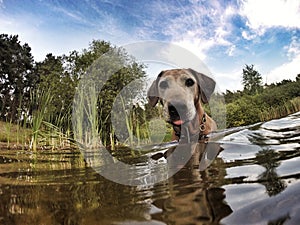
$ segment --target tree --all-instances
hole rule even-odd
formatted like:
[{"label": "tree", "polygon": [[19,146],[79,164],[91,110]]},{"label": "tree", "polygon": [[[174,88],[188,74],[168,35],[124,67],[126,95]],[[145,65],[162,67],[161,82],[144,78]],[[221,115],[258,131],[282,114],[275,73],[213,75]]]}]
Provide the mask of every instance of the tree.
[{"label": "tree", "polygon": [[30,98],[30,92],[35,84],[36,78],[32,72],[33,66],[33,58],[31,54],[31,49],[27,43],[21,45],[18,39],[18,35],[13,35],[1,34],[0,37],[0,99],[1,105],[0,117],[2,120],[6,119],[10,120],[14,122],[20,119],[20,115],[26,110],[27,104]]},{"label": "tree", "polygon": [[254,69],[254,65],[250,65],[250,66],[246,64],[246,66],[243,70],[243,78],[242,83],[244,86],[244,91],[249,94],[255,94],[261,91],[262,89],[262,77],[260,73]]},{"label": "tree", "polygon": [[[63,65],[64,63],[63,57],[56,57],[51,54],[47,54],[45,59],[41,62],[36,63],[35,72],[39,78],[38,83],[36,87],[36,92],[49,93],[52,99],[51,104],[47,108],[47,112],[50,116],[47,121],[58,126],[64,125],[62,124],[57,124],[57,122],[61,123],[65,123],[67,121],[62,121],[60,117],[68,118],[63,117],[69,113],[77,82],[70,78],[71,75],[66,71]],[[32,104],[36,104],[33,101]]]},{"label": "tree", "polygon": [[[87,49],[84,49],[80,52],[74,51],[67,55],[56,57],[49,53],[43,62],[36,63],[35,72],[39,78],[37,89],[50,89],[52,100],[49,108],[53,119],[50,122],[61,127],[63,124],[56,124],[54,120],[62,115],[67,121],[63,121],[64,128],[70,125],[71,111],[75,93],[78,88],[79,82],[82,78],[86,82],[85,87],[88,88],[99,85],[99,82],[105,81],[104,85],[99,93],[97,109],[98,108],[99,126],[103,133],[108,134],[111,132],[111,121],[110,116],[113,104],[116,98],[122,89],[134,80],[145,77],[143,70],[143,65],[137,63],[126,53],[124,49],[113,47],[110,43],[103,41],[98,41],[94,40]],[[119,64],[115,62],[105,62],[101,59],[107,54],[113,52],[117,60],[121,60]],[[131,91],[139,93],[143,89],[142,85],[139,85]],[[107,80],[101,76],[110,71],[114,71]]]}]

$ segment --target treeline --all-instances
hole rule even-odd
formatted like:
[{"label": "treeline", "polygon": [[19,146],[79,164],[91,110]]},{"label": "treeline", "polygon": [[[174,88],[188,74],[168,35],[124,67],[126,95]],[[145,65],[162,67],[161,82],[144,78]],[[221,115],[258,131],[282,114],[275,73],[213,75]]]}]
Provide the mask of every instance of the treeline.
[{"label": "treeline", "polygon": [[[68,132],[72,137],[72,106],[75,93],[79,82],[83,77],[87,76],[87,71],[96,60],[107,53],[113,52],[122,64],[106,82],[104,87],[99,94],[97,105],[99,120],[103,133],[111,133],[111,128],[109,114],[114,100],[121,90],[132,81],[145,78],[144,66],[134,61],[132,57],[127,54],[124,49],[118,48],[105,41],[95,40],[91,42],[88,48],[81,51],[72,51],[68,55],[56,56],[50,53],[46,55],[45,59],[40,62],[35,62],[31,53],[31,49],[28,44],[21,44],[17,35],[0,34],[0,120],[26,127],[33,128],[33,137],[41,131],[43,126],[47,124],[52,128],[54,127],[62,132]],[[95,81],[97,82],[101,81],[101,77],[97,77]]]},{"label": "treeline", "polygon": [[[146,78],[144,65],[138,63],[122,49],[116,47],[105,41],[95,40],[91,42],[88,48],[81,51],[73,51],[66,55],[56,56],[50,53],[40,62],[35,62],[31,53],[31,47],[27,44],[21,44],[17,35],[0,34],[0,120],[31,128],[32,132],[31,145],[37,144],[37,139],[46,135],[41,133],[46,128],[50,131],[49,140],[53,138],[53,134],[67,134],[68,139],[73,138],[72,123],[72,106],[74,97],[81,79],[88,75],[88,71],[94,63],[94,70],[101,66],[101,62],[95,63],[100,57],[113,51],[124,64],[106,82],[98,96],[96,108],[98,118],[96,127],[100,131],[102,140],[111,145],[116,142],[111,121],[111,112],[114,101],[122,89],[134,80]],[[253,65],[246,65],[242,72],[244,90],[235,92],[227,91],[223,94],[226,104],[227,127],[246,125],[282,116],[300,110],[299,92],[300,88],[300,73],[297,77],[296,81],[286,80],[276,84],[268,85],[262,85],[262,76],[255,70]],[[131,135],[149,136],[149,132],[140,131],[148,128],[150,119],[158,116],[160,108],[153,108],[146,105],[134,107],[131,113],[120,113],[126,121],[126,129],[131,129]],[[136,93],[144,91],[144,86],[138,85],[133,89]],[[102,78],[97,76],[93,78],[97,83]],[[107,72],[111,67],[106,68]]]},{"label": "treeline", "polygon": [[275,84],[267,85],[262,85],[262,79],[260,74],[255,70],[253,65],[246,65],[243,71],[243,78],[244,90],[242,91],[232,92],[228,90],[224,94],[226,105],[227,127],[247,125],[282,117],[295,112],[300,111],[300,74],[298,74],[295,81],[289,80],[284,80]]}]

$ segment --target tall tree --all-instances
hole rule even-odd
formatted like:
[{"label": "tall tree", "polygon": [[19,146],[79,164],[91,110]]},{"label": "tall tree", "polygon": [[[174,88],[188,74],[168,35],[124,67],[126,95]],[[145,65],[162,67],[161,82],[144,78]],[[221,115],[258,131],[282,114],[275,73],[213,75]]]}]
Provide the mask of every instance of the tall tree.
[{"label": "tall tree", "polygon": [[14,121],[16,121],[22,112],[26,107],[29,100],[29,96],[30,90],[34,87],[36,76],[32,73],[33,65],[33,57],[31,54],[31,49],[27,43],[21,45],[18,39],[18,35],[13,35],[1,34],[0,37],[0,103],[1,109],[0,114],[1,120],[8,119]]},{"label": "tall tree", "polygon": [[[103,86],[98,98],[99,120],[99,127],[109,133],[111,128],[110,119],[110,113],[115,99],[121,90],[132,81],[145,76],[145,74],[142,70],[143,66],[137,63],[123,50],[113,46],[109,43],[104,41],[94,40],[87,49],[85,49],[80,52],[74,51],[67,55],[56,57],[51,54],[47,55],[44,61],[36,63],[35,72],[39,78],[38,89],[50,89],[52,99],[51,106],[48,108],[51,110],[52,118],[56,118],[60,115],[64,115],[65,118],[71,118],[66,116],[69,112],[73,103],[74,95],[80,79],[92,82],[85,87],[97,85],[103,81],[105,81],[105,85]],[[116,61],[120,60],[120,66],[115,64],[118,62],[105,62],[105,54],[111,54],[114,53]],[[103,76],[109,70],[114,71],[107,81]],[[133,90],[137,92],[141,90],[142,86],[141,85]],[[48,121],[53,123],[54,121]]]},{"label": "tall tree", "polygon": [[256,70],[254,69],[254,65],[248,65],[246,64],[242,74],[243,78],[242,83],[244,86],[244,91],[249,94],[253,94],[257,93],[262,90],[262,77],[260,73]]},{"label": "tall tree", "polygon": [[[63,67],[63,62],[62,57],[56,57],[51,54],[47,54],[45,59],[41,62],[36,63],[35,68],[35,72],[39,78],[39,81],[37,87],[38,91],[43,91],[47,90],[52,97],[52,101],[50,106],[48,106],[48,112],[53,118],[57,118],[58,114],[65,114],[69,107],[70,103],[72,99],[72,95],[74,95],[74,87],[70,88],[71,82],[65,78],[65,74],[67,76]],[[53,122],[52,120],[48,122]],[[71,94],[68,93],[71,92]]]}]

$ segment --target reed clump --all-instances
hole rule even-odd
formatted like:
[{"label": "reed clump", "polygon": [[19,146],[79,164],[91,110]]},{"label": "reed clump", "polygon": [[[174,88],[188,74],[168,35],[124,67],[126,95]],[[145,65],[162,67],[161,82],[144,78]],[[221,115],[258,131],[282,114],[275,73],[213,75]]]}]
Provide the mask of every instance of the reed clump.
[{"label": "reed clump", "polygon": [[282,105],[274,107],[271,107],[267,109],[262,111],[260,114],[260,120],[262,121],[266,121],[274,119],[277,119],[287,115],[290,114],[300,111],[300,97],[296,97],[286,102]]}]

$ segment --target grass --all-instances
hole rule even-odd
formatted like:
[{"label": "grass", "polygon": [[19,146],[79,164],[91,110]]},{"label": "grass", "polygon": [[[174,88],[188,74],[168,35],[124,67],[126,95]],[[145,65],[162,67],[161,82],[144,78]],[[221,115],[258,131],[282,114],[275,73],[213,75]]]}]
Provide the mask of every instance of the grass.
[{"label": "grass", "polygon": [[284,103],[283,105],[269,108],[269,109],[262,111],[260,115],[260,119],[262,122],[280,118],[287,115],[300,111],[300,97],[297,97]]},{"label": "grass", "polygon": [[18,147],[23,148],[29,145],[30,140],[31,136],[31,129],[24,128],[16,124],[14,124],[10,122],[6,122],[0,121],[0,138],[1,146],[9,148],[14,147]]},{"label": "grass", "polygon": [[98,110],[97,103],[98,99],[96,87],[93,85],[87,85],[86,87],[82,87],[78,88],[78,92],[75,98],[73,109],[73,129],[75,140],[84,146],[91,148],[95,148],[99,147],[100,143],[100,137],[101,129],[99,129]]},{"label": "grass", "polygon": [[48,105],[50,105],[52,98],[50,90],[45,91],[41,91],[39,90],[36,92],[31,94],[31,102],[37,104],[37,109],[33,112],[31,124],[32,132],[31,140],[30,144],[30,148],[34,150],[35,152],[37,149],[37,144],[39,135],[40,135],[42,123],[47,115],[47,111]]},{"label": "grass", "polygon": [[[166,124],[162,123],[162,119],[146,121],[146,114],[142,112],[142,115],[138,115],[132,110],[125,112],[124,102],[123,104],[123,114],[128,134],[128,139],[123,143],[118,143],[115,139],[114,130],[109,134],[104,134],[100,126],[97,118],[98,114],[98,110],[96,102],[97,98],[79,98],[77,103],[81,106],[76,118],[74,122],[81,126],[74,126],[78,129],[76,134],[83,144],[89,147],[98,147],[100,137],[109,135],[110,139],[110,143],[102,143],[107,146],[111,146],[112,150],[121,146],[132,146],[163,142],[169,141],[172,128]],[[37,118],[32,120],[35,124],[31,124],[31,129],[8,121],[6,122],[0,121],[0,148],[14,148],[27,149],[35,141],[35,150],[39,148],[76,148],[76,147],[71,140],[71,128],[63,131],[59,124],[63,120],[65,116],[58,117],[55,125],[47,121],[45,108],[41,107],[42,111],[36,113]],[[296,97],[281,106],[273,107],[260,113],[260,117],[261,121],[266,121],[282,117],[295,112],[300,111],[300,97]],[[88,119],[83,119],[85,114]],[[142,117],[144,119],[138,119],[138,117]],[[91,89],[92,92],[96,90]]]},{"label": "grass", "polygon": [[[119,146],[137,146],[168,141],[172,138],[170,136],[172,129],[170,126],[163,123],[163,119],[156,119],[152,118],[150,122],[146,120],[146,111],[136,111],[132,109],[126,109],[123,99],[119,99],[121,104],[117,111],[116,116],[126,123],[122,129],[127,130],[128,138],[122,143],[118,143],[115,137],[117,133],[115,129],[120,129],[111,127],[111,133],[106,133],[105,125],[108,119],[107,117],[104,121],[100,121],[98,116],[102,114],[102,109],[99,108],[98,99],[96,87],[90,85],[82,89],[82,92],[78,94],[73,109],[76,113],[72,120],[74,136],[76,141],[85,146],[91,148],[97,148],[102,140],[107,140],[107,143],[101,143],[106,146],[110,146],[112,150]],[[65,121],[71,122],[71,111],[54,117],[47,109],[51,102],[51,95],[49,91],[43,91],[32,95],[32,102],[38,106],[33,113],[32,118],[28,120],[30,129],[20,125],[12,123],[11,121],[4,122],[0,120],[0,143],[2,148],[11,148],[17,146],[20,148],[30,148],[33,150],[40,148],[76,148],[71,138],[72,134],[71,128],[64,127]],[[266,121],[282,117],[295,112],[300,111],[300,97],[297,97],[279,106],[266,109],[260,113],[260,121]]]}]

